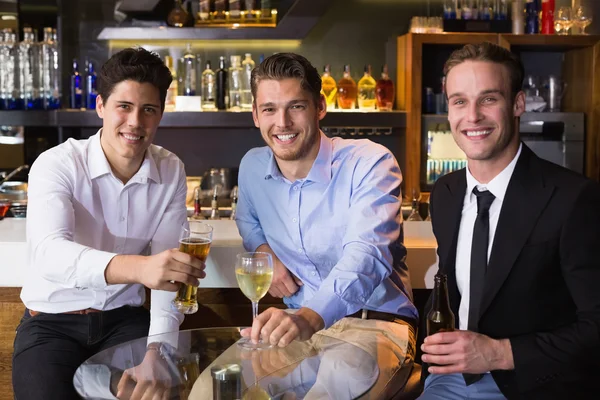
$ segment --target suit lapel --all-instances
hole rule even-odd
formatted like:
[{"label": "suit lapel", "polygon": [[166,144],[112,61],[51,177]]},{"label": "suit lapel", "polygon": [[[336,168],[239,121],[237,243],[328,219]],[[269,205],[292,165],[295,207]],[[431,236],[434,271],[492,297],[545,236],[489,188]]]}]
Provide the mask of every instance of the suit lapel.
[{"label": "suit lapel", "polygon": [[543,171],[536,156],[523,144],[521,154],[509,183],[500,213],[485,279],[484,291],[480,311],[481,316],[489,306],[508,276],[516,260],[525,244],[541,213],[544,209],[552,194],[554,187],[543,180]]}]

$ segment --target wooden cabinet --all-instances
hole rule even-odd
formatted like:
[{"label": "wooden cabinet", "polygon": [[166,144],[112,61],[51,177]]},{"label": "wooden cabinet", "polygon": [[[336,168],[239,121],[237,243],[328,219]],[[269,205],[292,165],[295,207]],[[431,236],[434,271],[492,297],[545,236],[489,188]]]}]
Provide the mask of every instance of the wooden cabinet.
[{"label": "wooden cabinet", "polygon": [[[423,97],[424,87],[436,84],[432,77],[442,77],[443,62],[452,51],[466,44],[486,41],[503,46],[519,54],[526,55],[536,64],[536,53],[548,55],[550,53],[557,55],[561,63],[562,78],[569,86],[563,99],[563,110],[567,112],[584,112],[586,119],[585,172],[588,177],[599,181],[600,172],[600,36],[584,35],[563,36],[555,35],[523,35],[484,33],[458,33],[424,34],[409,33],[397,38],[397,105],[400,110],[406,111],[406,133],[405,154],[406,166],[403,172],[405,184],[405,195],[416,189],[419,193],[422,187],[423,169],[423,137],[422,133],[423,113]],[[536,65],[526,65],[526,69],[531,68],[535,71]]]}]

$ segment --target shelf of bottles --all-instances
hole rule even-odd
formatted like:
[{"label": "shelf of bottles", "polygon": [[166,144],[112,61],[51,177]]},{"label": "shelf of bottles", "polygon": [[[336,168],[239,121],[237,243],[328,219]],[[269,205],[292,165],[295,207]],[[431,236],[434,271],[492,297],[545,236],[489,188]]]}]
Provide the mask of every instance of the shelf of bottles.
[{"label": "shelf of bottles", "polygon": [[449,173],[466,167],[467,160],[463,151],[459,148],[454,140],[447,121],[443,122],[447,117],[442,115],[423,116],[427,137],[426,144],[427,144],[426,175],[425,177],[427,185],[432,185],[439,177]]},{"label": "shelf of bottles", "polygon": [[273,7],[273,0],[199,0],[199,10],[196,17],[194,27],[228,27],[232,28],[245,27],[276,27],[277,23],[277,9]]}]

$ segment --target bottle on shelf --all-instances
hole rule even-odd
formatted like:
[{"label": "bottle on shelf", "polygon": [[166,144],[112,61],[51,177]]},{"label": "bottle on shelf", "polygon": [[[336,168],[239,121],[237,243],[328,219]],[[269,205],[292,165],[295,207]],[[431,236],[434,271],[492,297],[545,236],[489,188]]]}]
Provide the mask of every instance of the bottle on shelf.
[{"label": "bottle on shelf", "polygon": [[173,64],[173,58],[167,54],[164,59],[164,63],[170,71],[173,79],[167,91],[165,102],[165,111],[169,112],[175,110],[176,104],[176,98],[178,94],[178,83],[177,74]]},{"label": "bottle on shelf", "polygon": [[41,62],[42,64],[41,47],[37,41],[34,33],[31,27],[25,27],[23,30],[23,40],[19,45],[19,63],[20,101],[23,101],[26,109],[43,109],[43,101],[41,91],[42,87]]},{"label": "bottle on shelf", "polygon": [[78,61],[74,58],[72,66],[72,72],[70,80],[70,108],[75,109],[81,109],[83,104],[82,103],[82,97],[83,93],[82,80],[81,76],[79,72],[79,68]]},{"label": "bottle on shelf", "polygon": [[427,215],[425,219],[425,221],[429,221],[429,222],[431,221],[430,208],[430,204],[428,201],[427,206]]},{"label": "bottle on shelf", "polygon": [[538,7],[537,0],[526,0],[525,9],[525,34],[535,34],[539,33],[539,20]]},{"label": "bottle on shelf", "polygon": [[450,332],[455,330],[455,317],[450,306],[448,295],[447,282],[447,275],[438,271],[434,278],[434,285],[432,301],[432,307],[427,316],[426,324],[427,328],[426,336],[429,336],[441,332]]},{"label": "bottle on shelf", "polygon": [[261,19],[270,19],[272,16],[272,7],[273,5],[271,0],[261,0],[260,3],[261,3],[260,10],[260,15]]},{"label": "bottle on shelf", "polygon": [[360,110],[365,111],[374,111],[376,106],[376,82],[373,78],[371,74],[371,66],[367,64],[364,68],[364,75],[359,81],[357,86],[358,90],[358,106]]},{"label": "bottle on shelf", "polygon": [[241,17],[241,0],[229,0],[229,14],[228,14],[230,22],[236,22],[240,21]]},{"label": "bottle on shelf", "polygon": [[241,92],[241,108],[244,110],[252,110],[252,105],[253,99],[251,89],[251,73],[255,66],[255,62],[253,61],[250,53],[246,53],[244,61],[242,63],[242,67]]},{"label": "bottle on shelf", "polygon": [[444,0],[444,7],[443,18],[446,19],[457,19],[456,0]]},{"label": "bottle on shelf", "polygon": [[324,66],[324,72],[321,77],[322,83],[322,87],[321,92],[324,96],[327,104],[327,109],[331,111],[335,109],[337,98],[337,85],[335,79],[331,75],[330,68],[330,64]]},{"label": "bottle on shelf", "polygon": [[244,21],[249,22],[253,22],[257,19],[257,15],[259,12],[258,8],[256,5],[256,0],[244,0],[244,9],[243,13]]},{"label": "bottle on shelf", "polygon": [[510,0],[496,0],[495,13],[496,19],[499,20],[507,20],[508,18],[508,1]]},{"label": "bottle on shelf", "polygon": [[214,0],[214,10],[212,13],[212,19],[215,21],[225,21],[226,19],[227,4],[226,0]]},{"label": "bottle on shelf", "polygon": [[18,62],[18,49],[16,49],[16,36],[11,29],[7,28],[2,30],[2,40],[0,40],[0,109],[5,109],[7,110],[14,109],[15,103],[13,97],[13,93],[15,89],[18,90],[19,85],[15,81],[18,77],[18,67],[16,72],[15,69]]},{"label": "bottle on shelf", "polygon": [[232,198],[231,209],[230,219],[235,221],[236,217],[236,214],[238,198],[238,190],[239,192],[238,186],[234,186],[231,193]]},{"label": "bottle on shelf", "polygon": [[222,110],[226,110],[228,106],[228,97],[227,92],[228,88],[227,81],[227,72],[225,64],[225,57],[221,56],[219,60],[219,68],[216,72],[216,103],[217,109]]},{"label": "bottle on shelf", "polygon": [[210,220],[216,220],[220,219],[220,212],[218,206],[218,194],[220,190],[220,185],[215,185],[211,201],[211,209]]},{"label": "bottle on shelf", "polygon": [[194,189],[194,213],[192,217],[192,219],[205,219],[202,213],[201,207],[202,195],[201,189],[200,186],[199,186]]},{"label": "bottle on shelf", "polygon": [[555,34],[554,27],[554,18],[555,4],[555,0],[542,0],[541,21],[541,34]]},{"label": "bottle on shelf", "polygon": [[215,72],[211,68],[211,61],[206,61],[206,67],[202,74],[202,110],[214,110],[216,107],[216,76]]},{"label": "bottle on shelf", "polygon": [[377,106],[380,111],[392,111],[395,97],[395,90],[393,81],[389,78],[388,69],[387,65],[383,65],[381,76],[376,85],[376,90]]},{"label": "bottle on shelf", "polygon": [[241,65],[241,56],[237,55],[232,55],[230,58],[230,64],[228,78],[229,106],[228,110],[235,111],[241,111],[242,107],[241,99],[242,93],[242,87],[243,73]]},{"label": "bottle on shelf", "polygon": [[185,61],[184,57],[179,57],[176,69],[177,87],[177,96],[183,96],[185,84]]},{"label": "bottle on shelf", "polygon": [[167,25],[174,27],[183,27],[188,25],[190,16],[183,6],[181,0],[175,0],[173,9],[169,13],[167,19]]},{"label": "bottle on shelf", "polygon": [[479,0],[479,19],[482,20],[491,20],[495,19],[494,6],[493,2],[495,1],[493,0]]},{"label": "bottle on shelf", "polygon": [[350,71],[350,65],[345,65],[344,70],[343,77],[339,81],[337,85],[338,89],[337,100],[339,109],[355,109],[356,103],[357,91],[357,87],[356,83],[351,76]]},{"label": "bottle on shelf", "polygon": [[413,192],[411,208],[411,212],[408,218],[407,217],[407,221],[423,221],[419,213],[419,199],[418,197],[415,189],[413,189]]},{"label": "bottle on shelf", "polygon": [[86,80],[86,101],[87,109],[95,109],[96,107],[97,87],[96,82],[97,78],[95,70],[92,62],[90,61],[88,64]]},{"label": "bottle on shelf", "polygon": [[49,26],[44,29],[44,38],[42,44],[42,96],[44,103],[44,108],[48,110],[59,109],[60,105],[61,89],[60,91],[59,55],[58,46],[56,38],[56,32]]},{"label": "bottle on shelf", "polygon": [[200,54],[196,54],[196,94],[197,96],[201,96],[202,92],[202,81],[203,65],[202,59]]},{"label": "bottle on shelf", "polygon": [[210,0],[199,0],[199,2],[198,21],[204,23],[208,23],[212,15],[211,2]]},{"label": "bottle on shelf", "polygon": [[192,52],[192,48],[190,42],[186,46],[186,51],[183,57],[183,81],[184,85],[183,90],[183,96],[196,96],[196,81],[197,75],[196,68],[197,68],[195,55]]}]

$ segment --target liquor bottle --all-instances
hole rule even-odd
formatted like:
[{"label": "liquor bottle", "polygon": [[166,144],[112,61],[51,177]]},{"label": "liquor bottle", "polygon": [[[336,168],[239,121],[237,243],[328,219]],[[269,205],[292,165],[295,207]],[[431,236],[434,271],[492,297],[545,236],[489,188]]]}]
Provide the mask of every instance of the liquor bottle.
[{"label": "liquor bottle", "polygon": [[241,0],[229,0],[229,19],[233,22],[237,22],[240,20],[241,16]]},{"label": "liquor bottle", "polygon": [[37,42],[33,30],[29,27],[23,28],[24,40],[19,45],[19,64],[20,98],[23,99],[26,109],[43,109],[43,101],[41,93],[42,82],[40,69],[42,60],[41,51],[41,47]]},{"label": "liquor bottle", "polygon": [[494,19],[494,13],[493,0],[479,0],[479,19],[482,20],[490,20]]},{"label": "liquor bottle", "polygon": [[272,1],[270,0],[261,0],[260,13],[261,19],[270,19],[272,16]]},{"label": "liquor bottle", "polygon": [[371,66],[367,64],[364,68],[364,73],[363,77],[359,80],[358,85],[358,106],[360,110],[367,111],[374,111],[376,104],[376,82],[373,78],[371,74]]},{"label": "liquor bottle", "polygon": [[178,94],[178,83],[177,74],[173,64],[173,58],[167,54],[164,59],[165,64],[170,71],[173,78],[169,87],[167,91],[165,102],[165,111],[169,112],[175,110],[176,104],[176,98]]},{"label": "liquor bottle", "polygon": [[183,81],[184,85],[183,90],[183,96],[196,96],[196,80],[197,76],[196,67],[196,58],[192,51],[191,45],[189,42],[186,46],[186,51],[183,58]]},{"label": "liquor bottle", "polygon": [[202,92],[202,76],[203,70],[202,65],[204,65],[200,54],[196,54],[196,89],[195,91],[197,96],[201,96]]},{"label": "liquor bottle", "polygon": [[89,62],[88,64],[86,80],[86,103],[88,109],[95,109],[96,107],[97,87],[96,82],[97,78],[95,70],[92,62]]},{"label": "liquor bottle", "polygon": [[212,13],[212,19],[216,21],[223,21],[226,19],[226,15],[227,7],[226,0],[214,0],[214,10]]},{"label": "liquor bottle", "polygon": [[334,79],[331,75],[330,70],[330,65],[326,65],[324,68],[324,72],[321,77],[322,83],[322,87],[321,92],[325,97],[328,110],[334,110],[336,105],[337,97],[337,85]]},{"label": "liquor bottle", "polygon": [[258,10],[256,6],[256,0],[244,0],[244,19],[251,22],[255,20],[256,20],[257,16]]},{"label": "liquor bottle", "polygon": [[18,90],[19,86],[15,83],[15,79],[18,79],[18,50],[16,47],[16,36],[11,29],[5,28],[2,32],[3,39],[0,43],[0,109],[18,109],[13,98],[13,94],[14,90]]},{"label": "liquor bottle", "polygon": [[338,93],[337,97],[338,107],[341,109],[354,109],[356,104],[357,90],[357,86],[355,82],[352,78],[350,74],[350,66],[345,64],[343,77],[339,80],[338,85]]},{"label": "liquor bottle", "polygon": [[218,206],[218,193],[220,189],[220,185],[216,185],[213,190],[213,193],[211,203],[211,214],[209,219],[213,220],[217,220],[220,219],[220,212]]},{"label": "liquor bottle", "polygon": [[227,73],[225,65],[225,57],[221,56],[219,60],[219,68],[216,72],[216,95],[217,93],[216,102],[217,108],[220,110],[226,110],[228,106],[227,86]]},{"label": "liquor bottle", "polygon": [[526,0],[525,9],[525,34],[535,34],[539,33],[539,22],[538,7],[537,0]]},{"label": "liquor bottle", "polygon": [[455,330],[455,316],[451,309],[449,302],[447,284],[447,276],[443,273],[438,271],[434,278],[434,287],[432,295],[432,307],[428,314],[426,323],[427,327],[427,336],[428,336],[441,332],[450,332]]},{"label": "liquor bottle", "polygon": [[541,32],[543,34],[555,34],[554,25],[554,20],[555,0],[542,0],[541,21],[542,21]]},{"label": "liquor bottle", "polygon": [[200,0],[199,5],[198,18],[200,22],[204,22],[205,23],[209,22],[211,15],[212,15],[211,2],[210,0]]},{"label": "liquor bottle", "polygon": [[444,0],[444,9],[443,18],[446,19],[457,19],[456,0]]},{"label": "liquor bottle", "polygon": [[44,108],[48,110],[60,109],[60,99],[61,95],[60,91],[59,56],[58,47],[55,30],[49,27],[44,28],[44,39],[42,45],[42,96],[44,103]]},{"label": "liquor bottle", "polygon": [[242,89],[243,71],[241,65],[241,56],[234,55],[230,57],[230,66],[228,72],[228,82],[229,104],[229,110],[236,111],[241,111],[242,107],[241,98],[242,93]]},{"label": "liquor bottle", "polygon": [[204,219],[201,208],[201,199],[202,201],[201,190],[199,186],[194,189],[194,213],[192,217],[192,219]]},{"label": "liquor bottle", "polygon": [[177,69],[176,67],[177,89],[177,95],[179,96],[183,96],[184,94],[185,80],[185,61],[184,57],[180,57],[178,60]]},{"label": "liquor bottle", "polygon": [[407,217],[407,221],[423,221],[419,213],[419,200],[415,189],[413,189],[413,194],[411,208],[411,212],[408,218]]},{"label": "liquor bottle", "polygon": [[382,67],[381,78],[377,82],[376,86],[376,90],[377,106],[379,110],[384,111],[392,111],[395,95],[395,90],[393,81],[389,77],[387,64]]},{"label": "liquor bottle", "polygon": [[241,105],[242,109],[248,110],[252,110],[252,105],[253,99],[251,89],[251,73],[255,66],[255,62],[253,61],[250,53],[246,53],[244,61],[242,63],[242,67],[241,92]]},{"label": "liquor bottle", "polygon": [[167,25],[174,27],[183,27],[189,24],[189,20],[190,16],[183,6],[181,0],[175,0],[173,9],[169,13],[167,19]]},{"label": "liquor bottle", "polygon": [[82,92],[83,94],[82,81],[81,76],[78,69],[78,63],[76,59],[74,59],[72,72],[70,80],[70,108],[75,109],[82,109]]},{"label": "liquor bottle", "polygon": [[508,18],[508,0],[496,0],[495,14],[497,20],[507,20]]},{"label": "liquor bottle", "polygon": [[238,193],[239,191],[238,186],[234,186],[231,193],[232,197],[231,212],[230,217],[231,221],[236,219],[236,215],[238,198]]},{"label": "liquor bottle", "polygon": [[214,110],[216,107],[216,76],[215,72],[211,68],[211,62],[207,61],[205,69],[202,74],[202,109],[207,110]]}]

